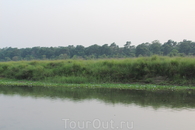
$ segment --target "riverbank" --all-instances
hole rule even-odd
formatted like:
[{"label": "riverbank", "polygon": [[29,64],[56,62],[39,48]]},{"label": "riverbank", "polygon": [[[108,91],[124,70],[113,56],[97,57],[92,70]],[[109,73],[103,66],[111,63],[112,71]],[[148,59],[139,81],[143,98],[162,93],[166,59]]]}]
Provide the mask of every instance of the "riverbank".
[{"label": "riverbank", "polygon": [[88,88],[92,89],[99,88],[119,89],[137,90],[147,90],[151,91],[166,90],[174,91],[183,90],[195,90],[195,87],[185,86],[181,86],[167,85],[163,85],[145,84],[113,84],[109,83],[99,84],[89,84],[91,83],[85,84],[76,84],[60,83],[56,83],[40,81],[35,81],[21,80],[7,79],[1,78],[0,81],[0,86],[11,86],[36,87],[42,87],[49,88],[51,87],[56,89],[56,90],[60,89],[62,90],[65,88]]},{"label": "riverbank", "polygon": [[57,86],[65,84],[80,84],[78,85],[86,84],[84,85],[91,84],[128,84],[154,84],[164,86],[162,85],[185,86],[195,86],[195,59],[192,57],[171,57],[155,56],[150,57],[129,58],[123,59],[110,59],[88,60],[58,60],[28,61],[6,62],[0,62],[0,77],[3,79],[10,79],[23,80],[26,82],[38,82],[39,84],[48,83],[58,84]]}]

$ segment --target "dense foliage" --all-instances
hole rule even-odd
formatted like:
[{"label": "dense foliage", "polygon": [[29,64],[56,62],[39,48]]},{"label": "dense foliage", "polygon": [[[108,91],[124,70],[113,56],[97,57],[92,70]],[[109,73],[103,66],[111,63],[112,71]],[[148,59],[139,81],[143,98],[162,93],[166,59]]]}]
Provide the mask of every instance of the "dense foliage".
[{"label": "dense foliage", "polygon": [[182,84],[194,84],[195,80],[194,81],[195,73],[195,59],[192,57],[184,57],[186,58],[178,57],[169,57],[155,56],[150,57],[128,58],[124,59],[88,60],[57,60],[29,61],[7,62],[1,62],[0,67],[0,77],[3,77],[13,79],[39,80],[47,80],[51,82],[66,83],[114,83],[129,83],[134,82],[157,83],[163,84],[170,81],[170,82],[174,84],[179,84],[183,82]]},{"label": "dense foliage", "polygon": [[12,61],[25,60],[31,60],[60,59],[93,59],[102,58],[100,59],[107,58],[120,58],[133,57],[146,56],[150,56],[156,54],[156,55],[171,56],[180,56],[191,55],[195,55],[195,42],[190,41],[188,40],[184,40],[180,42],[176,42],[171,40],[169,40],[163,44],[161,43],[157,40],[156,40],[151,43],[144,43],[140,44],[137,46],[131,45],[131,41],[127,41],[124,47],[120,47],[115,43],[111,43],[110,45],[106,44],[105,44],[101,46],[95,44],[88,47],[85,47],[81,45],[77,45],[77,46],[70,45],[66,47],[41,47],[25,48],[21,48],[21,49],[9,47],[0,49],[0,61],[9,61],[14,60]]}]

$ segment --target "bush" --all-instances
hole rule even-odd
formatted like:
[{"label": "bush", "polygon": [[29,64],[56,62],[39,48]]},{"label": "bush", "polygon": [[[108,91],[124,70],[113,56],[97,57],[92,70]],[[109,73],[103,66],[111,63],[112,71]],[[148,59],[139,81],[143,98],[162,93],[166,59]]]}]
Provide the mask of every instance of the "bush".
[{"label": "bush", "polygon": [[[76,83],[85,82],[90,82],[91,79],[93,83],[94,82],[119,82],[126,83],[134,81],[141,80],[151,79],[157,77],[163,77],[169,80],[176,80],[182,79],[189,80],[193,80],[195,76],[195,59],[192,57],[185,58],[183,57],[164,57],[154,55],[156,56],[148,57],[133,58],[121,59],[97,60],[73,60],[39,61],[28,61],[6,62],[0,62],[0,76],[2,77],[20,79],[36,80],[51,79],[54,77],[58,77],[54,80],[63,82],[63,80],[71,83],[76,82]],[[61,77],[64,79],[59,80],[57,79]]]}]

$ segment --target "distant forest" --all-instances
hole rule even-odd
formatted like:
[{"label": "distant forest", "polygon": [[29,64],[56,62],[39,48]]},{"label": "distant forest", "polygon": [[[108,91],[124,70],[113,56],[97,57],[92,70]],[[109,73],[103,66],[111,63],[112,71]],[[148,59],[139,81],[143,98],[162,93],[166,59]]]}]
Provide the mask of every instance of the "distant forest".
[{"label": "distant forest", "polygon": [[184,40],[180,42],[176,42],[172,40],[169,40],[163,44],[161,43],[157,40],[154,41],[150,43],[143,43],[136,46],[132,45],[130,41],[127,41],[125,45],[123,47],[119,47],[116,43],[106,44],[100,46],[96,44],[86,47],[79,45],[75,46],[71,45],[65,47],[61,46],[57,47],[42,47],[22,48],[20,49],[16,48],[8,47],[0,49],[0,61],[9,61],[30,60],[48,60],[69,59],[95,59],[102,58],[100,59],[107,58],[123,58],[132,57],[149,56],[153,55],[172,56],[194,56],[195,54],[195,42],[193,42],[189,40]]}]

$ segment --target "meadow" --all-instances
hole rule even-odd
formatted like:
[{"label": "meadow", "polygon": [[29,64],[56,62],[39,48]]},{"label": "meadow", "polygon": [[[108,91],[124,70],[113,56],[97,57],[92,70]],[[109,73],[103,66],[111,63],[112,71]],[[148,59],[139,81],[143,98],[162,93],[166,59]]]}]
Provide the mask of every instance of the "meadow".
[{"label": "meadow", "polygon": [[30,81],[38,81],[47,83],[70,84],[103,84],[107,83],[114,84],[137,84],[135,83],[144,84],[172,85],[181,85],[194,86],[195,82],[194,78],[195,76],[195,59],[192,57],[169,57],[159,56],[153,55],[155,56],[149,57],[130,58],[120,59],[113,59],[79,60],[52,60],[20,61],[0,62],[0,79],[10,79]]}]

